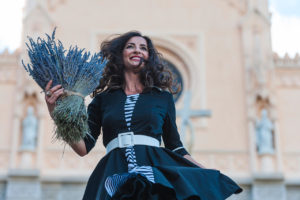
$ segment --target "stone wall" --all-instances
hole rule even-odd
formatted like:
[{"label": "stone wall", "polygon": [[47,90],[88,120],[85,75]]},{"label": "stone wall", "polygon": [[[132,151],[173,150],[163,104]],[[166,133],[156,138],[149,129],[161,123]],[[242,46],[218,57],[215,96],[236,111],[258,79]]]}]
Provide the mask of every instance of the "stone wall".
[{"label": "stone wall", "polygon": [[0,200],[5,200],[6,185],[6,182],[5,181],[0,179]]},{"label": "stone wall", "polygon": [[57,182],[46,182],[42,184],[42,195],[41,199],[44,200],[81,200],[84,193],[86,183],[77,183],[71,182],[67,183]]}]

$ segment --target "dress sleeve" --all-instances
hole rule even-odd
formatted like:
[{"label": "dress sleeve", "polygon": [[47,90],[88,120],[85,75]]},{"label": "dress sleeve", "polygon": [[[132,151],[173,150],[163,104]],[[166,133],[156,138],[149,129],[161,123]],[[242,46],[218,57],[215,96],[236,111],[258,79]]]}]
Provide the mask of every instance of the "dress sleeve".
[{"label": "dress sleeve", "polygon": [[163,128],[163,135],[162,135],[164,143],[166,148],[171,150],[172,151],[181,155],[182,156],[189,154],[183,146],[182,142],[181,142],[179,134],[177,129],[176,120],[176,113],[175,106],[172,94],[169,93],[168,96],[168,105],[167,112],[164,123]]},{"label": "dress sleeve", "polygon": [[90,151],[95,145],[99,135],[100,135],[101,123],[100,104],[101,102],[99,96],[98,97],[96,96],[88,106],[87,110],[88,118],[89,133],[84,137],[85,146],[88,154]]}]

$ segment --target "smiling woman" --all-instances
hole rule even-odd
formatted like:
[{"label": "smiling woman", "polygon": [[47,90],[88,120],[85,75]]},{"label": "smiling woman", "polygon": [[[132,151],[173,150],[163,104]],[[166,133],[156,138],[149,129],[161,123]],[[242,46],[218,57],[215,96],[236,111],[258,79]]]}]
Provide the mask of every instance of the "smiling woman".
[{"label": "smiling woman", "polygon": [[[233,180],[216,170],[206,169],[192,158],[184,147],[180,139],[176,124],[175,106],[172,94],[174,85],[172,73],[166,69],[166,64],[156,50],[150,39],[138,32],[128,32],[102,44],[101,49],[102,54],[108,61],[98,88],[94,93],[94,98],[88,108],[88,121],[91,133],[78,142],[70,145],[81,157],[88,154],[95,145],[101,129],[103,133],[103,143],[107,151],[106,156],[101,159],[88,182],[83,199],[87,200],[92,199],[116,199],[146,200],[165,199],[175,200],[195,199],[209,199],[222,200],[235,193],[240,193],[242,190]],[[165,147],[160,147],[162,139]]]},{"label": "smiling woman", "polygon": [[[230,178],[216,170],[205,168],[191,157],[182,144],[176,124],[175,106],[172,94],[174,85],[172,73],[166,69],[166,64],[155,48],[150,38],[145,36],[138,32],[134,31],[124,34],[103,43],[101,47],[102,54],[108,61],[98,87],[94,94],[94,98],[88,107],[88,117],[89,133],[77,143],[70,144],[74,151],[83,156],[89,153],[95,145],[102,129],[103,143],[106,148],[106,154],[99,162],[88,181],[83,199],[88,200],[92,199],[103,200],[111,199],[116,200],[124,199],[138,200],[143,199],[148,200],[171,199],[169,200],[206,199],[223,200],[235,193],[239,193],[243,190]],[[48,107],[56,104],[52,102],[47,102]],[[160,147],[162,139],[165,147]],[[53,88],[53,92],[58,89]]]}]

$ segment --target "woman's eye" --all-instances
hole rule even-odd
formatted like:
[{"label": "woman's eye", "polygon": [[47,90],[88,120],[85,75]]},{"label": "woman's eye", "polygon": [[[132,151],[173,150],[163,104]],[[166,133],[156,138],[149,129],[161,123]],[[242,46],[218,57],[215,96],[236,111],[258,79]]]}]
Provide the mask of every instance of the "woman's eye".
[{"label": "woman's eye", "polygon": [[149,50],[145,47],[141,47],[142,50],[146,51]]},{"label": "woman's eye", "polygon": [[126,48],[128,49],[133,47],[133,45],[128,45]]}]

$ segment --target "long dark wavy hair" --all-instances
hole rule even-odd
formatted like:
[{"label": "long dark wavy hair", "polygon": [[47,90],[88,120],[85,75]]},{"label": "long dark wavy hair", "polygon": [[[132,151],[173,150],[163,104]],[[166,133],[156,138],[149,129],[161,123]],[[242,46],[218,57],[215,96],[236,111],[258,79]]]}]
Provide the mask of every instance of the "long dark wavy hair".
[{"label": "long dark wavy hair", "polygon": [[98,86],[95,90],[92,95],[93,97],[97,94],[103,91],[108,90],[122,88],[124,89],[125,85],[124,70],[123,54],[123,50],[126,44],[131,38],[136,36],[144,38],[146,40],[148,48],[149,56],[148,60],[144,60],[145,64],[143,68],[138,72],[139,74],[140,80],[144,87],[144,90],[148,90],[153,87],[158,87],[164,90],[169,90],[173,94],[179,92],[180,88],[173,80],[173,76],[170,70],[167,69],[166,64],[163,60],[161,54],[157,52],[150,38],[146,36],[143,36],[140,32],[136,31],[131,31],[109,40],[104,41],[101,45],[101,51],[104,57],[108,59],[108,62],[103,72],[102,77]]}]

